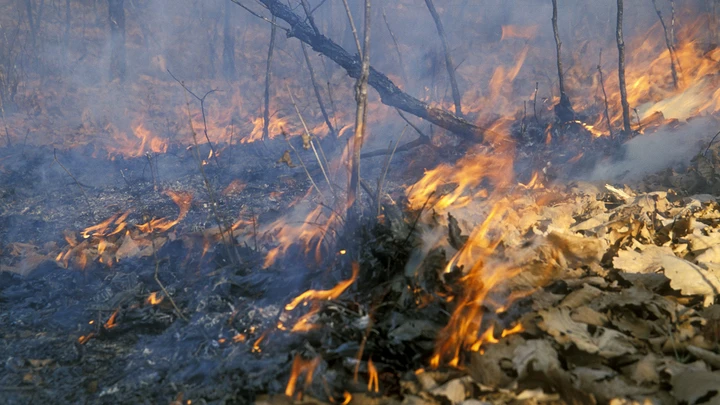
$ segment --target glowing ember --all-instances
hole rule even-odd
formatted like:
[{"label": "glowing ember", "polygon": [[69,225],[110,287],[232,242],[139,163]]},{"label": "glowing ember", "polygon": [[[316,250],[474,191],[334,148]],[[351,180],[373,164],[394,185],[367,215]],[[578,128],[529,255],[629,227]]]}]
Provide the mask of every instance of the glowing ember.
[{"label": "glowing ember", "polygon": [[119,313],[119,309],[116,309],[107,321],[103,326],[106,329],[112,329],[116,327],[117,325],[116,320]]}]

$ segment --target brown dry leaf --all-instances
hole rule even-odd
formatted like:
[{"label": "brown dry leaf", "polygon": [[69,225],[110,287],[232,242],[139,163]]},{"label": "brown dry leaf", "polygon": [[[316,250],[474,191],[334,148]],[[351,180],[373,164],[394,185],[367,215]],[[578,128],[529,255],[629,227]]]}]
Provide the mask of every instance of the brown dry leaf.
[{"label": "brown dry leaf", "polygon": [[292,168],[297,167],[293,164],[289,149],[287,150],[283,153],[282,157],[275,163],[279,164],[283,163],[287,165],[288,167]]},{"label": "brown dry leaf", "polygon": [[617,397],[634,397],[653,394],[658,389],[650,387],[641,387],[634,385],[625,377],[610,369],[582,367],[577,367],[571,372],[577,379],[578,388],[584,392],[591,394],[601,403],[606,403]]},{"label": "brown dry leaf", "polygon": [[520,379],[523,379],[527,374],[529,366],[532,370],[540,372],[547,372],[553,369],[560,369],[561,365],[558,359],[558,354],[551,344],[545,340],[535,339],[527,341],[523,344],[515,348],[512,360],[513,366],[517,372]]},{"label": "brown dry leaf", "polygon": [[487,346],[484,353],[476,352],[471,352],[470,357],[469,372],[475,381],[482,384],[494,387],[501,387],[511,383],[514,379],[509,375],[514,369],[512,362],[515,349],[526,341],[518,335],[511,335],[500,341],[500,343]]},{"label": "brown dry leaf", "polygon": [[608,321],[608,317],[604,314],[596,311],[588,307],[585,306],[573,309],[571,313],[571,319],[576,322],[583,323],[589,325],[600,326],[604,326]]},{"label": "brown dry leaf", "polygon": [[649,353],[634,365],[631,377],[633,381],[640,384],[653,383],[658,383],[660,378],[657,368],[658,361],[656,355]]},{"label": "brown dry leaf", "polygon": [[685,348],[698,359],[704,361],[711,366],[717,369],[720,368],[720,354],[715,353],[709,350],[698,347],[691,345],[689,345]]},{"label": "brown dry leaf", "polygon": [[469,390],[470,384],[472,380],[469,376],[464,377],[451,380],[441,386],[435,388],[428,392],[433,396],[439,399],[441,403],[445,403],[447,401],[453,404],[459,404],[467,398]]},{"label": "brown dry leaf", "polygon": [[302,143],[302,145],[303,149],[307,150],[311,148],[311,139],[310,135],[305,132],[304,131],[301,135],[303,145]]},{"label": "brown dry leaf", "polygon": [[132,238],[128,232],[124,237],[121,245],[118,249],[115,255],[117,261],[123,260],[127,258],[131,258],[136,257],[140,254],[140,248],[136,242]]},{"label": "brown dry leaf", "polygon": [[625,354],[632,354],[638,350],[630,343],[631,339],[627,336],[617,331],[608,328],[591,326],[573,321],[568,308],[554,308],[538,313],[544,320],[539,323],[539,327],[555,338],[556,341],[567,348],[570,344],[574,344],[577,348],[586,352],[608,358],[616,357]]},{"label": "brown dry leaf", "polygon": [[603,291],[597,288],[587,284],[584,284],[581,288],[574,291],[569,294],[565,297],[559,305],[565,307],[572,309],[582,306],[586,305],[592,301],[603,295]]},{"label": "brown dry leaf", "polygon": [[665,275],[671,280],[670,284],[673,289],[678,290],[685,295],[702,295],[705,297],[704,306],[708,306],[712,304],[714,300],[714,296],[720,293],[720,271],[706,270],[685,260],[672,256],[660,256],[659,263],[665,271]]},{"label": "brown dry leaf", "polygon": [[666,256],[675,256],[671,248],[666,246],[661,247],[653,245],[649,245],[644,247],[640,253],[634,250],[622,250],[618,252],[618,256],[613,259],[613,266],[618,269],[630,273],[650,273],[658,271],[660,268],[659,262],[661,257]]},{"label": "brown dry leaf", "polygon": [[701,403],[706,404],[720,404],[720,373],[704,372],[687,372],[675,376],[671,379],[672,391],[674,397],[681,403],[692,405]]}]

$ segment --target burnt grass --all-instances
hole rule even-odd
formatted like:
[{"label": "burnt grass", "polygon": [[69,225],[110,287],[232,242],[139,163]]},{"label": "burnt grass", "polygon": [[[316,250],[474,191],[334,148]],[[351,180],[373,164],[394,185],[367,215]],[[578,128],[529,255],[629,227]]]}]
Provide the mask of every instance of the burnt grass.
[{"label": "burnt grass", "polygon": [[[416,241],[415,224],[418,213],[405,211],[399,184],[417,179],[422,165],[461,157],[462,146],[453,152],[424,147],[394,158],[387,188],[393,190],[398,203],[383,205],[381,223],[370,213],[356,230],[341,230],[335,245],[325,248],[323,261],[317,264],[297,246],[271,267],[263,270],[264,240],[259,252],[249,245],[238,246],[239,262],[230,259],[225,248],[216,245],[206,254],[177,240],[164,244],[155,257],[132,258],[109,267],[93,261],[84,269],[62,268],[53,260],[45,260],[26,276],[0,270],[0,404],[42,403],[151,404],[190,400],[194,403],[252,403],[259,394],[279,394],[285,391],[294,357],[321,358],[313,384],[303,390],[307,395],[340,401],[344,390],[365,390],[368,353],[378,369],[383,396],[398,397],[402,376],[427,365],[434,346],[435,333],[447,322],[449,307],[441,302],[423,303],[411,285],[429,292],[444,288],[434,276],[447,261],[441,251],[434,253],[420,283],[404,269]],[[65,230],[79,231],[123,209],[132,211],[128,221],[135,224],[149,217],[175,217],[178,208],[156,188],[190,190],[196,195],[187,217],[176,227],[176,234],[190,234],[215,225],[204,186],[190,150],[175,147],[165,154],[131,159],[92,157],[94,151],[77,148],[56,153],[60,162],[75,176],[75,181],[56,163],[51,148],[14,146],[2,150],[0,177],[0,264],[17,264],[9,246],[14,243],[27,243],[45,252],[56,252]],[[257,223],[267,223],[281,216],[290,202],[304,194],[310,186],[304,171],[276,163],[284,145],[228,147],[219,166],[211,162],[205,168],[216,190],[238,178],[248,185],[239,195],[219,196],[218,209],[229,221],[241,207],[256,214]],[[280,329],[277,324],[292,325],[307,309],[289,314],[282,309],[293,298],[307,289],[327,289],[350,277],[352,260],[360,264],[359,278],[339,299],[322,304],[312,321],[320,327],[303,334]],[[519,179],[553,159],[555,170],[578,153],[538,148],[540,129],[529,128],[518,154],[534,157],[518,160]],[[414,319],[433,325],[430,331],[403,339],[388,334],[399,324]],[[154,277],[156,272],[186,319],[180,318],[167,298],[157,305],[147,303],[148,294],[160,291]],[[576,150],[586,150],[589,137],[583,133],[584,143],[575,138]],[[375,176],[385,157],[370,166],[368,178]],[[309,164],[310,173],[320,177],[317,165]],[[114,327],[106,324],[115,312]],[[369,212],[378,209],[368,202]],[[364,353],[359,364],[353,359]],[[352,378],[358,372],[359,384]]]}]

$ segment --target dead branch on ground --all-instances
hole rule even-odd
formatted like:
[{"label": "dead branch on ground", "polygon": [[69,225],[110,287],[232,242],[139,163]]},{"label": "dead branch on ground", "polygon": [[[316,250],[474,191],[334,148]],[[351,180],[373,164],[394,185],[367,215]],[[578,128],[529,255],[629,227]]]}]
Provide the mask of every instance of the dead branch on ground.
[{"label": "dead branch on ground", "polygon": [[461,106],[461,96],[455,74],[455,67],[447,41],[447,37],[439,15],[436,10],[432,0],[425,0],[428,9],[435,23],[444,50],[445,60],[451,86],[452,94],[455,106],[455,114],[460,117],[463,117]]},{"label": "dead branch on ground", "polygon": [[617,21],[616,36],[619,55],[618,69],[619,83],[623,116],[623,126],[625,135],[629,135],[632,132],[630,119],[629,104],[627,98],[627,94],[625,74],[625,46],[623,36],[623,10],[624,12],[623,0],[617,0]]}]

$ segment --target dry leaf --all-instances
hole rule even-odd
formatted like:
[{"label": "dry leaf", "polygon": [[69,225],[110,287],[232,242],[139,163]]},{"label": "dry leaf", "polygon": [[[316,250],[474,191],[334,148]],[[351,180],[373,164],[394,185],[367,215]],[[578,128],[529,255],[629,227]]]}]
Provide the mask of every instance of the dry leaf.
[{"label": "dry leaf", "polygon": [[275,163],[279,164],[283,163],[287,165],[288,167],[292,168],[297,167],[293,164],[289,149],[287,150],[283,153],[282,157]]},{"label": "dry leaf", "polygon": [[556,351],[548,341],[536,339],[527,341],[514,349],[512,361],[513,365],[518,374],[519,378],[522,379],[527,375],[528,367],[532,367],[532,370],[540,372],[547,372],[553,369],[560,369],[561,365],[558,359],[558,355]]},{"label": "dry leaf", "polygon": [[118,249],[115,255],[118,261],[129,258],[137,257],[140,253],[140,248],[136,242],[132,238],[128,232],[127,232],[120,247]]},{"label": "dry leaf", "polygon": [[651,353],[649,353],[639,361],[635,365],[631,376],[632,380],[640,384],[653,383],[658,383],[660,378],[657,368],[657,359],[655,355]]},{"label": "dry leaf", "polygon": [[570,344],[574,344],[577,348],[586,352],[608,358],[616,357],[625,354],[631,354],[637,351],[631,343],[629,337],[617,331],[608,328],[591,326],[576,322],[571,319],[569,308],[555,308],[538,313],[544,320],[539,323],[539,327],[555,338],[556,341],[567,348]]},{"label": "dry leaf", "polygon": [[690,405],[702,403],[705,404],[720,404],[720,373],[702,372],[687,372],[675,376],[671,379],[672,391],[673,395],[679,402]]},{"label": "dry leaf", "polygon": [[698,359],[704,361],[711,366],[717,369],[720,368],[720,354],[715,353],[709,350],[698,347],[691,345],[689,345],[685,348]]},{"label": "dry leaf", "polygon": [[588,284],[584,284],[582,288],[574,291],[569,294],[565,297],[559,305],[565,307],[572,309],[585,305],[603,295],[603,292],[599,289]]},{"label": "dry leaf", "polygon": [[670,285],[673,289],[678,290],[685,295],[702,295],[705,297],[704,306],[708,306],[712,304],[714,300],[714,296],[720,293],[720,277],[718,277],[718,272],[704,269],[685,260],[672,256],[661,256],[659,263],[665,271],[664,273],[671,281]]},{"label": "dry leaf", "polygon": [[453,404],[459,404],[466,399],[468,390],[467,387],[471,381],[471,377],[463,377],[461,378],[453,379],[439,387],[432,389],[429,393],[434,396],[446,400]]}]

